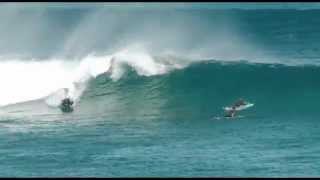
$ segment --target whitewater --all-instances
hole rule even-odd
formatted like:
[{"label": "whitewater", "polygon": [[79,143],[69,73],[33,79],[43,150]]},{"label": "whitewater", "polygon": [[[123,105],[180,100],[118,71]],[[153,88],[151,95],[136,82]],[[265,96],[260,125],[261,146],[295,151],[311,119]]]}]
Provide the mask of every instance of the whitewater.
[{"label": "whitewater", "polygon": [[[89,80],[109,71],[109,75],[114,81],[119,80],[125,71],[125,66],[128,66],[134,69],[138,75],[145,76],[149,76],[163,74],[169,71],[170,69],[181,68],[186,65],[174,63],[167,64],[165,60],[161,62],[155,61],[151,56],[144,52],[124,50],[110,55],[101,56],[89,55],[80,60],[65,61],[60,59],[22,61],[16,60],[10,60],[2,61],[0,68],[1,73],[0,76],[3,83],[2,93],[0,97],[2,106],[46,97],[48,104],[57,106],[64,97],[63,93],[55,92],[65,88],[70,89],[70,95],[72,99],[78,100],[85,89],[85,87]],[[113,63],[112,68],[111,67],[111,63]]]}]

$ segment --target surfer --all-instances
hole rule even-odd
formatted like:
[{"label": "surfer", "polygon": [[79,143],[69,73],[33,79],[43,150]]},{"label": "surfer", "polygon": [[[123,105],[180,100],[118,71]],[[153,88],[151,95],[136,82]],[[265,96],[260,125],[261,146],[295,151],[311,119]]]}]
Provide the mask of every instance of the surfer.
[{"label": "surfer", "polygon": [[60,105],[60,109],[64,112],[69,112],[73,111],[73,107],[72,106],[74,102],[71,99],[68,95],[69,89],[67,88],[64,89],[65,93],[65,97],[62,101]]},{"label": "surfer", "polygon": [[225,117],[234,117],[236,112],[236,109],[234,108],[230,109],[232,110],[226,111]]},{"label": "surfer", "polygon": [[64,112],[69,112],[73,111],[73,107],[72,106],[74,102],[69,98],[65,98],[64,100],[63,98],[61,105],[60,104],[60,109]]},{"label": "surfer", "polygon": [[234,109],[240,106],[248,104],[241,98],[237,101],[236,101],[232,107]]},{"label": "surfer", "polygon": [[235,117],[236,111],[237,111],[236,108],[242,106],[242,105],[246,105],[247,103],[241,98],[233,104],[231,108],[231,110],[227,110],[225,116],[226,117]]},{"label": "surfer", "polygon": [[65,98],[64,100],[63,98],[61,105],[64,106],[72,106],[73,105],[73,101],[69,98]]}]

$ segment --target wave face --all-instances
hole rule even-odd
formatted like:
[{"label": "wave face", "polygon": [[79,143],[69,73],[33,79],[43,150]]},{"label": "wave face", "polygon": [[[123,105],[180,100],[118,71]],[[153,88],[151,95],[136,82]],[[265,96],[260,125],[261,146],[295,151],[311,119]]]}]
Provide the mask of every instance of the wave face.
[{"label": "wave face", "polygon": [[[47,81],[53,71],[55,75],[53,64],[46,63],[42,66],[49,66],[50,70],[43,69],[48,72],[38,79],[28,76],[18,76],[16,80],[23,79],[27,84],[11,85],[16,87],[16,98],[33,95],[50,106],[56,107],[64,97],[63,88],[71,88],[71,97],[80,103],[77,112],[92,114],[108,113],[105,108],[115,106],[113,110],[117,112],[127,113],[128,108],[138,113],[138,109],[148,109],[152,112],[156,110],[162,111],[156,116],[162,116],[166,114],[176,114],[177,110],[183,110],[184,114],[194,113],[198,116],[209,116],[213,114],[221,114],[223,107],[229,105],[238,98],[242,97],[257,104],[256,113],[269,114],[295,114],[299,115],[306,114],[312,115],[317,114],[317,100],[320,96],[318,92],[320,88],[318,84],[319,79],[317,75],[320,71],[320,67],[311,65],[305,66],[290,66],[279,64],[268,64],[241,62],[224,62],[211,60],[195,62],[181,65],[177,59],[176,64],[165,64],[164,58],[156,60],[143,54],[139,54],[137,61],[128,60],[126,55],[120,56],[112,56],[115,61],[111,72],[110,65],[111,56],[108,62],[107,57],[99,58],[92,56],[85,59],[72,71],[65,70],[73,73],[73,79],[65,79],[66,74],[62,73],[57,77],[52,77],[57,83],[52,85]],[[3,97],[10,97],[10,85],[7,94],[3,93]],[[29,78],[34,78],[34,84],[27,83]],[[97,63],[92,67],[93,58]],[[100,107],[95,109],[88,108],[91,106]],[[145,59],[139,63],[138,59]],[[130,58],[135,58],[131,54]],[[90,62],[89,66],[86,62]]]},{"label": "wave face", "polygon": [[[121,80],[113,82],[109,77],[103,75],[92,81],[88,90],[83,97],[91,103],[112,100],[117,101],[118,111],[122,111],[123,114],[127,114],[128,107],[134,113],[139,113],[139,109],[143,110],[144,115],[148,114],[152,115],[153,111],[158,110],[157,116],[188,116],[188,118],[210,117],[210,115],[217,115],[222,114],[222,108],[231,104],[236,100],[241,97],[256,104],[256,106],[251,113],[258,115],[269,116],[278,115],[306,115],[313,116],[318,114],[317,106],[318,102],[320,86],[317,82],[320,80],[317,75],[320,71],[319,66],[287,66],[279,64],[255,64],[243,62],[226,63],[207,61],[195,63],[183,69],[173,71],[164,75],[160,75],[149,77],[145,77],[137,75],[134,70],[129,68],[127,73]],[[105,110],[101,104],[101,113]],[[112,106],[112,103],[105,106]],[[80,111],[87,111],[83,109]]]}]

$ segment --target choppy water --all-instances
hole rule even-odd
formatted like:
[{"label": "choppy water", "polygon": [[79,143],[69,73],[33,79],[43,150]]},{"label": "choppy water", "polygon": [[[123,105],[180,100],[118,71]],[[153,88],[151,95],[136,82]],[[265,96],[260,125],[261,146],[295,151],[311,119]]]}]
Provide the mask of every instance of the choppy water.
[{"label": "choppy water", "polygon": [[[0,12],[0,36],[2,40],[0,44],[0,79],[1,85],[0,106],[0,176],[105,176],[110,177],[129,176],[168,177],[225,176],[266,177],[319,176],[319,113],[320,85],[319,46],[320,10],[290,10],[286,9],[268,10],[174,9],[125,8],[125,6],[113,9],[107,7],[73,8],[69,6],[27,9],[22,4]],[[231,104],[240,97],[256,105],[239,113],[243,118],[217,120],[213,118],[224,114],[222,108]],[[76,101],[75,112],[64,114],[57,107],[63,97],[62,88],[69,88],[71,97]]]}]

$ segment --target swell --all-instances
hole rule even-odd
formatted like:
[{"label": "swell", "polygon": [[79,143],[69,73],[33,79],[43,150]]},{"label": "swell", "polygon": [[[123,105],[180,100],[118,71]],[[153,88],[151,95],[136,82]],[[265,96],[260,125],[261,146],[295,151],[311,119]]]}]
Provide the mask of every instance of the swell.
[{"label": "swell", "polygon": [[115,113],[119,116],[125,116],[136,117],[149,116],[165,118],[168,117],[192,118],[207,117],[213,115],[222,113],[222,107],[229,105],[237,99],[241,97],[255,104],[256,105],[247,112],[257,115],[284,115],[288,116],[305,115],[309,116],[318,114],[317,104],[320,97],[320,90],[319,79],[320,68],[316,66],[287,66],[279,64],[256,64],[241,62],[235,63],[207,62],[194,63],[188,67],[183,69],[173,71],[167,74],[147,77],[137,75],[133,69],[129,69],[122,79],[118,81],[113,81],[108,76],[102,75],[98,76],[95,80],[91,81],[79,107],[83,113],[102,113],[111,114]]},{"label": "swell", "polygon": [[[86,82],[86,86],[76,106],[73,114],[85,117],[92,116],[106,117],[135,118],[145,119],[156,118],[191,119],[208,118],[213,116],[223,114],[222,107],[229,105],[241,97],[250,102],[255,103],[255,106],[243,112],[245,115],[266,116],[319,116],[318,103],[320,89],[319,80],[320,67],[312,65],[298,66],[289,66],[281,64],[268,64],[243,62],[227,62],[210,60],[204,61],[200,61],[194,62],[183,68],[171,70],[163,74],[141,75],[135,66],[123,66],[123,73],[119,79],[114,80],[110,73],[101,73],[94,77],[89,78]],[[46,98],[39,101],[34,101],[17,104],[14,109],[10,105],[7,111],[36,114],[55,114],[60,111],[56,108],[46,109],[47,105]]]}]

